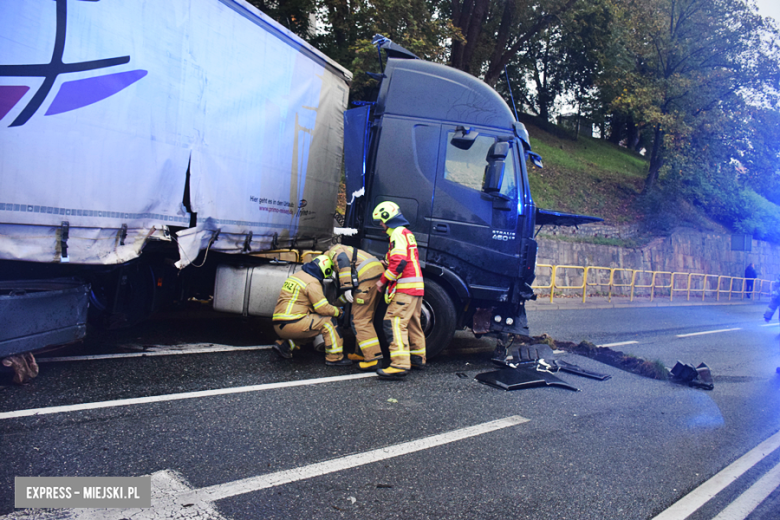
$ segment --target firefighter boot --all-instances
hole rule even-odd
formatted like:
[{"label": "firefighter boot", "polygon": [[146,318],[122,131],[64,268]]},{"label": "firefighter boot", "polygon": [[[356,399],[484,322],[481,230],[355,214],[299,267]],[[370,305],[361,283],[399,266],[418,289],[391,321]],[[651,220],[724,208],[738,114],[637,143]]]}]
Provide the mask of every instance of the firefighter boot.
[{"label": "firefighter boot", "polygon": [[327,361],[326,359],[325,364],[328,366],[350,366],[352,365],[352,361],[350,359],[346,358],[342,358],[336,361]]},{"label": "firefighter boot", "polygon": [[282,339],[276,341],[272,347],[275,352],[281,357],[287,359],[291,359],[293,356],[292,352],[294,348],[294,343],[290,340],[280,340]]},{"label": "firefighter boot", "polygon": [[386,368],[381,368],[376,371],[380,379],[395,380],[401,380],[407,375],[408,371],[390,366]]},{"label": "firefighter boot", "polygon": [[423,360],[422,356],[412,355],[410,357],[411,367],[414,369],[425,369],[427,363]]},{"label": "firefighter boot", "polygon": [[370,361],[363,361],[359,362],[358,366],[359,370],[367,372],[371,371],[375,371],[380,367],[379,363],[379,359],[375,359]]}]

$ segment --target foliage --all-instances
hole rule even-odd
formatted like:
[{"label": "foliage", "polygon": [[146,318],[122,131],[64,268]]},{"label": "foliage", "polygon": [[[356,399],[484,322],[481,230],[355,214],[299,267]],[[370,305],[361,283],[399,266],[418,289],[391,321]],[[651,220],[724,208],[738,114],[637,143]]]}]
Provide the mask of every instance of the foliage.
[{"label": "foliage", "polygon": [[426,60],[447,63],[482,78],[508,99],[510,92],[503,75],[507,72],[519,109],[536,114],[545,126],[562,103],[599,124],[603,136],[630,149],[646,152],[646,159],[629,152],[622,154],[601,141],[584,138],[578,147],[567,139],[547,137],[532,144],[545,158],[547,169],[529,175],[536,202],[549,207],[595,214],[620,222],[644,217],[646,228],[662,232],[682,222],[704,225],[705,215],[733,229],[776,240],[780,213],[780,141],[776,136],[780,121],[780,32],[773,22],[758,15],[753,0],[253,0],[249,1],[354,73],[351,99],[372,99],[379,84],[366,73],[381,71],[372,37],[380,33]]},{"label": "foliage", "polygon": [[770,104],[777,104],[780,79],[776,28],[751,11],[742,0],[622,0],[624,8],[619,26],[635,28],[621,32],[628,55],[633,56],[633,65],[623,70],[615,69],[607,82],[611,91],[618,93],[611,103],[614,111],[627,113],[653,130],[653,142],[645,191],[653,190],[666,162],[688,146],[691,137],[696,137],[704,118],[712,111],[723,113],[741,109],[746,95]]}]

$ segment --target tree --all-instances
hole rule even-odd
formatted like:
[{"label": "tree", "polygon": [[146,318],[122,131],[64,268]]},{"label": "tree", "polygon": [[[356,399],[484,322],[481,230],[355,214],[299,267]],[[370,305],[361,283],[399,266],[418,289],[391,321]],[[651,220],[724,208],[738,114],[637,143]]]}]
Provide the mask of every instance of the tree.
[{"label": "tree", "polygon": [[739,108],[747,95],[766,103],[776,104],[780,77],[777,50],[778,33],[776,28],[764,20],[742,0],[624,0],[624,17],[622,25],[633,29],[624,32],[626,48],[634,59],[633,67],[613,76],[613,88],[618,94],[611,104],[616,112],[629,114],[651,127],[653,134],[649,169],[644,188],[645,194],[654,188],[665,165],[672,155],[683,152],[710,112],[726,113]]},{"label": "tree", "polygon": [[[520,51],[546,28],[559,22],[559,16],[572,8],[580,0],[451,0],[449,15],[455,28],[459,29],[464,38],[464,41],[452,41],[450,63],[454,67],[478,76],[483,75],[486,83],[494,87],[508,64],[514,60]],[[448,14],[444,8],[443,13]]]}]

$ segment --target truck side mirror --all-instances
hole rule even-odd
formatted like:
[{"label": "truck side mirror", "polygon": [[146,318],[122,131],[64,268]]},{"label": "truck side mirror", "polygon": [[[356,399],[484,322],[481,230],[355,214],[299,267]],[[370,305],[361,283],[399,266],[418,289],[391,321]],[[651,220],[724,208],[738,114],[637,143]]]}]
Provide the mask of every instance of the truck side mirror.
[{"label": "truck side mirror", "polygon": [[452,138],[451,143],[455,147],[462,150],[469,150],[476,140],[479,135],[479,133],[475,131],[471,131],[462,127],[458,127]]},{"label": "truck side mirror", "polygon": [[508,155],[510,147],[510,143],[506,142],[497,142],[492,145],[488,151],[486,159],[488,163],[486,167],[483,185],[483,191],[490,193],[499,192],[502,184],[505,167],[505,160]]},{"label": "truck side mirror", "polygon": [[543,167],[542,158],[540,155],[530,151],[528,151],[527,154],[528,157],[531,161],[534,166],[540,169],[544,168]]}]

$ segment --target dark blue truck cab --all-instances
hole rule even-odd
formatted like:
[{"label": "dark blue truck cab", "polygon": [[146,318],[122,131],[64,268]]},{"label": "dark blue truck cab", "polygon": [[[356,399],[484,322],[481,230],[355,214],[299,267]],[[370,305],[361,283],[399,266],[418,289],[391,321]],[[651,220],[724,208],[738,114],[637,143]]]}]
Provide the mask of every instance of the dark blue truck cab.
[{"label": "dark blue truck cab", "polygon": [[597,221],[601,219],[545,212],[538,213],[530,193],[526,163],[531,151],[527,132],[498,93],[483,82],[462,71],[422,60],[388,58],[375,104],[352,109],[345,114],[345,147],[348,205],[346,226],[359,229],[353,243],[381,258],[387,251],[387,234],[370,219],[373,208],[383,200],[397,202],[416,237],[426,282],[422,321],[428,337],[429,356],[445,348],[456,329],[470,327],[475,334],[498,333],[529,334],[524,303],[535,298],[531,285],[534,279],[537,244],[533,237],[536,224],[574,224]]}]

